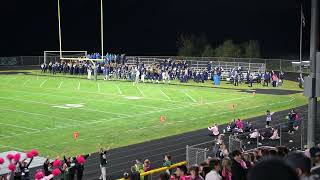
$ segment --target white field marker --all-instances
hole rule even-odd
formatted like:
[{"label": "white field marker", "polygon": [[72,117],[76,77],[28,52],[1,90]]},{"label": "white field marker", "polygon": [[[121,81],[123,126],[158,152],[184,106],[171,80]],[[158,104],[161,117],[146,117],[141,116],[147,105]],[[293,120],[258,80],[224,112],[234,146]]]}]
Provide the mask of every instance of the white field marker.
[{"label": "white field marker", "polygon": [[63,81],[61,81],[58,87],[60,89],[62,85]]},{"label": "white field marker", "polygon": [[160,89],[160,92],[169,100],[171,100],[171,98],[165,93]]},{"label": "white field marker", "polygon": [[48,81],[46,80],[42,82],[40,86],[41,87]]},{"label": "white field marker", "polygon": [[117,84],[116,86],[120,95],[122,95],[122,92],[119,86]]},{"label": "white field marker", "polygon": [[182,92],[194,102],[198,102],[196,100],[187,93],[184,91]]},{"label": "white field marker", "polygon": [[98,82],[97,87],[98,87],[98,91],[100,94],[100,84]]},{"label": "white field marker", "polygon": [[139,91],[144,98],[145,96],[141,89],[137,86],[136,86]]},{"label": "white field marker", "polygon": [[80,90],[80,82],[78,82],[78,85],[77,90]]},{"label": "white field marker", "polygon": [[31,80],[29,79],[25,81],[23,85],[23,86],[27,86],[25,85]]}]

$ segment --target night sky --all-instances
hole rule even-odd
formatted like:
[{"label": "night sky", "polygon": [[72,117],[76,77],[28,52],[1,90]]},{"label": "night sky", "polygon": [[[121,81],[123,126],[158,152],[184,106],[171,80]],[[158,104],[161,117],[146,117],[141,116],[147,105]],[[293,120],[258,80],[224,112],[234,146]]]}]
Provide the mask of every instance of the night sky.
[{"label": "night sky", "polygon": [[[259,40],[263,57],[283,57],[299,54],[300,0],[294,0],[104,0],[104,19],[105,51],[116,53],[125,53],[131,55],[175,55],[177,51],[177,37],[181,34],[194,34],[198,35],[205,34],[214,48],[225,40],[231,39],[238,43],[250,40]],[[57,0],[9,0],[1,3],[1,35],[0,56],[31,55],[41,55],[44,50],[58,50]],[[91,52],[100,51],[100,0],[61,0],[61,8],[63,50],[87,50]],[[304,52],[308,55],[310,20],[310,5],[309,0],[303,3],[306,20],[306,26],[304,30]]]}]

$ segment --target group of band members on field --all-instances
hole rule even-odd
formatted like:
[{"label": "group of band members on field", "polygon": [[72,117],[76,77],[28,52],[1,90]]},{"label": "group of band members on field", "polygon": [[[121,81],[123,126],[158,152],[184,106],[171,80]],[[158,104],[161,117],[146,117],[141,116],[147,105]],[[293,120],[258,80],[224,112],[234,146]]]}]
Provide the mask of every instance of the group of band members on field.
[{"label": "group of band members on field", "polygon": [[44,73],[58,74],[81,75],[88,75],[89,80],[95,69],[98,75],[103,75],[105,80],[120,79],[128,80],[137,83],[141,82],[164,83],[169,83],[173,80],[178,80],[183,83],[193,80],[194,82],[203,83],[207,80],[212,80],[214,75],[221,77],[223,71],[227,77],[227,81],[231,82],[234,86],[238,86],[239,84],[246,83],[252,88],[253,83],[261,84],[268,87],[270,83],[273,87],[282,86],[284,79],[284,72],[253,72],[247,71],[242,67],[234,67],[228,72],[224,72],[225,70],[219,66],[214,67],[212,62],[209,61],[206,68],[198,69],[192,67],[184,60],[174,60],[170,58],[166,59],[147,65],[137,59],[134,64],[128,64],[126,60],[125,61],[121,55],[121,59],[117,60],[104,61],[103,63],[95,62],[95,67],[89,60],[69,61],[64,60],[60,61],[45,63],[41,64],[41,72]]}]

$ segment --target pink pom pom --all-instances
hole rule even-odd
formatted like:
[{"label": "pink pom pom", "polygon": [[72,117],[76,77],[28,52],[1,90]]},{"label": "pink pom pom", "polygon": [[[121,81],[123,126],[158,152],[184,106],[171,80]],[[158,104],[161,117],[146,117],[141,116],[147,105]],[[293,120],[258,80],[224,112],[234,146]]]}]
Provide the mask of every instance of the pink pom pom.
[{"label": "pink pom pom", "polygon": [[42,171],[38,171],[35,175],[35,179],[42,179],[45,175]]},{"label": "pink pom pom", "polygon": [[84,157],[80,155],[80,157],[79,155],[76,159],[78,163],[82,165],[83,164],[85,163],[85,158]]},{"label": "pink pom pom", "polygon": [[31,152],[27,152],[26,154],[27,158],[32,158],[34,156]]},{"label": "pink pom pom", "polygon": [[61,162],[61,160],[57,159],[55,161],[54,160],[52,164],[53,166],[54,167],[56,168],[60,166]]},{"label": "pink pom pom", "polygon": [[34,155],[32,156],[38,156],[39,154],[40,153],[36,150],[34,149],[32,151],[31,149],[31,153]]},{"label": "pink pom pom", "polygon": [[9,164],[8,169],[13,172],[13,170],[14,172],[16,168],[15,164]]},{"label": "pink pom pom", "polygon": [[7,154],[7,156],[6,156],[8,160],[10,160],[11,161],[14,157],[14,155],[12,154]]},{"label": "pink pom pom", "polygon": [[20,159],[20,153],[18,153],[14,155],[14,159],[15,161],[19,161]]},{"label": "pink pom pom", "polygon": [[4,159],[0,157],[0,164],[3,164],[5,160]]},{"label": "pink pom pom", "polygon": [[58,169],[54,169],[52,172],[52,174],[55,176],[57,176],[62,172]]}]

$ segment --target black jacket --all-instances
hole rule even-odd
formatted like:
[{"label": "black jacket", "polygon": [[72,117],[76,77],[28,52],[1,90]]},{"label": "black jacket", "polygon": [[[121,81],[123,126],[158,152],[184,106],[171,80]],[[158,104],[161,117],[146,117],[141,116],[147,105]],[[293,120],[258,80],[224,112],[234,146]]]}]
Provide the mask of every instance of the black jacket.
[{"label": "black jacket", "polygon": [[246,179],[247,170],[242,167],[240,163],[239,163],[233,159],[232,162],[231,170],[232,174],[232,180],[246,180],[247,178]]}]

